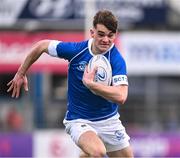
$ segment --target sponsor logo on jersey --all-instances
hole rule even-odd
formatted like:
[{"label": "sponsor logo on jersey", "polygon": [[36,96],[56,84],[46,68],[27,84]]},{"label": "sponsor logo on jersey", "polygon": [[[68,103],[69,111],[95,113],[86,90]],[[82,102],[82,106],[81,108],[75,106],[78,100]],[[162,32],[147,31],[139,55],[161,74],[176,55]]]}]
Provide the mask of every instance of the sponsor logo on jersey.
[{"label": "sponsor logo on jersey", "polygon": [[125,75],[118,75],[114,77],[113,80],[114,83],[121,82],[129,82],[127,80],[127,76]]}]

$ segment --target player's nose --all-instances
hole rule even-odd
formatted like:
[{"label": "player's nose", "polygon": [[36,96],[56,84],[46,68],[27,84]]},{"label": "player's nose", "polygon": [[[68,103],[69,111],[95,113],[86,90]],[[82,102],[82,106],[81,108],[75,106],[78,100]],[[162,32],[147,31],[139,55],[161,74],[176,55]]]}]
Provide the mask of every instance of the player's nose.
[{"label": "player's nose", "polygon": [[104,42],[109,42],[109,37],[108,36],[104,36],[103,41]]}]

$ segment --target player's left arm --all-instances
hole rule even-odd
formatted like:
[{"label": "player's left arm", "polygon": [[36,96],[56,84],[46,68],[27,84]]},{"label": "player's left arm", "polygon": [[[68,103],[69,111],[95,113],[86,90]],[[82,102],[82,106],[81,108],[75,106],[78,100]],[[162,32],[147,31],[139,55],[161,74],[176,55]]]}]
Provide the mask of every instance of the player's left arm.
[{"label": "player's left arm", "polygon": [[87,66],[84,72],[83,79],[84,80],[82,80],[85,86],[89,88],[92,92],[106,99],[116,103],[119,104],[124,104],[127,98],[128,94],[128,85],[126,84],[122,84],[111,86],[106,86],[101,84],[97,82],[94,82],[94,78],[96,70],[94,68],[94,71],[90,72],[88,72]]}]

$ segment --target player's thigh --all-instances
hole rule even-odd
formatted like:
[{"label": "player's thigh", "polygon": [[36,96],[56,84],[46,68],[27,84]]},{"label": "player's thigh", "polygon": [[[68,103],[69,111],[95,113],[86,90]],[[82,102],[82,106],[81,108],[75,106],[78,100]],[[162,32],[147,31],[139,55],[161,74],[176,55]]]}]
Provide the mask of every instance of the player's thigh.
[{"label": "player's thigh", "polygon": [[92,131],[87,131],[81,135],[78,141],[78,146],[86,153],[90,155],[105,155],[106,153],[106,149],[103,143],[96,133]]},{"label": "player's thigh", "polygon": [[109,152],[107,153],[109,157],[124,157],[133,158],[134,156],[133,157],[133,152],[131,146],[129,146],[125,148],[120,150],[116,151]]}]

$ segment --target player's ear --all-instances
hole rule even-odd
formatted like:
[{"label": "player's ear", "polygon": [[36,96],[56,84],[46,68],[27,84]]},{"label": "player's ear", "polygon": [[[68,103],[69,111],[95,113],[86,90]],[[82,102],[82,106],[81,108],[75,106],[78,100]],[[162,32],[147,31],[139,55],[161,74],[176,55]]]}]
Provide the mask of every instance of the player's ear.
[{"label": "player's ear", "polygon": [[92,29],[90,29],[90,34],[93,39],[94,37],[94,30]]}]

